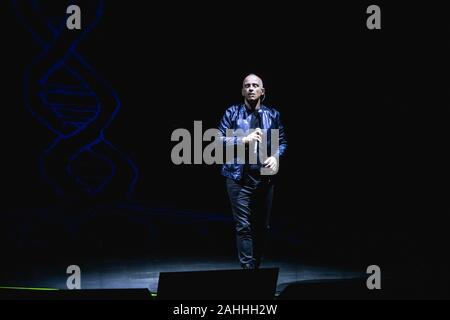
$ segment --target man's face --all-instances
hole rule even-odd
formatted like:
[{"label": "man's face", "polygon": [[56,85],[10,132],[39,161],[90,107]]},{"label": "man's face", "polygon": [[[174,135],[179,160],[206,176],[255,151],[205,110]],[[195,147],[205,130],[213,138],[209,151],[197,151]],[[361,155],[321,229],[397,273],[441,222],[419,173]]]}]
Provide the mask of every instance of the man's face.
[{"label": "man's face", "polygon": [[249,75],[244,79],[243,83],[242,94],[244,98],[248,101],[255,101],[259,100],[264,93],[264,90],[262,80],[258,77],[254,75]]}]

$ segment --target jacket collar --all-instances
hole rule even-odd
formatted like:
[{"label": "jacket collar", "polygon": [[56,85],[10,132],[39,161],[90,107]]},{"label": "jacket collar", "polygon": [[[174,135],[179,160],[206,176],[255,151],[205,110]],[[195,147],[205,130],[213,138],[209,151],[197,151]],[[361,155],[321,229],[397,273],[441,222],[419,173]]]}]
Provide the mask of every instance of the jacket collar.
[{"label": "jacket collar", "polygon": [[[269,108],[268,107],[261,103],[260,105],[260,109],[261,111],[265,111]],[[250,111],[247,107],[245,103],[243,103],[242,102],[241,107],[248,112],[250,112]]]}]

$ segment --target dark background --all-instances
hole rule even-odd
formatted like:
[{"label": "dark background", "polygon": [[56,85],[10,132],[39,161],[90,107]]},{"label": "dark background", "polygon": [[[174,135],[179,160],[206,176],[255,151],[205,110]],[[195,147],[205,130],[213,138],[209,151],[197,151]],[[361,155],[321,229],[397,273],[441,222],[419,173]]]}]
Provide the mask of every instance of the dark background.
[{"label": "dark background", "polygon": [[[193,132],[193,120],[202,120],[204,129],[215,127],[227,106],[241,101],[240,88],[243,77],[251,72],[262,76],[267,92],[266,103],[280,110],[286,128],[289,146],[287,155],[282,160],[274,207],[272,254],[338,264],[443,267],[446,259],[445,219],[449,209],[439,200],[444,196],[443,155],[444,113],[447,72],[444,62],[447,46],[442,35],[448,36],[448,29],[439,25],[438,8],[426,5],[380,4],[382,11],[382,30],[370,31],[365,27],[367,3],[322,2],[262,4],[197,4],[143,5],[141,1],[107,1],[102,21],[77,49],[114,88],[122,102],[122,109],[106,133],[109,141],[131,157],[139,168],[140,176],[132,199],[126,201],[114,195],[79,203],[58,197],[39,175],[37,159],[55,136],[30,115],[23,102],[23,71],[41,50],[17,20],[10,5],[5,0],[1,6],[2,48],[1,53],[2,89],[2,201],[0,210],[4,220],[1,233],[5,263],[14,267],[24,256],[41,261],[66,255],[93,256],[124,253],[151,256],[153,251],[169,255],[181,253],[234,254],[229,204],[219,166],[195,165],[174,166],[170,160],[172,130],[183,127]],[[196,230],[199,219],[204,229]],[[216,221],[212,227],[205,221]]]}]

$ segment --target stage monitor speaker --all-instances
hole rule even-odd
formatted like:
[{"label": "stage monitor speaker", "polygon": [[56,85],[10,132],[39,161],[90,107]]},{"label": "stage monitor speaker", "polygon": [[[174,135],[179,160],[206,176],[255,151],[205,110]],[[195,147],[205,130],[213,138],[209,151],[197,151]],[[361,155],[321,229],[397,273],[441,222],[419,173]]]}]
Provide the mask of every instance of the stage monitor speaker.
[{"label": "stage monitor speaker", "polygon": [[148,289],[98,289],[76,290],[34,290],[12,289],[0,289],[0,300],[152,300],[152,295]]},{"label": "stage monitor speaker", "polygon": [[366,287],[366,279],[360,278],[353,278],[351,279],[331,279],[309,280],[295,282],[290,284],[282,291],[278,297],[278,300],[324,300],[361,299],[366,298],[370,290]]},{"label": "stage monitor speaker", "polygon": [[362,278],[340,279],[328,279],[301,281],[289,284],[280,294],[278,297],[279,300],[386,300],[409,299],[418,299],[433,295],[436,290],[427,289],[412,278],[399,279],[395,279],[388,277],[382,280],[380,289],[368,289],[367,284],[367,278],[361,277]]},{"label": "stage monitor speaker", "polygon": [[206,271],[184,272],[160,272],[157,295],[157,299],[166,300],[274,300],[279,270],[278,268],[266,268],[255,270],[222,270]]}]

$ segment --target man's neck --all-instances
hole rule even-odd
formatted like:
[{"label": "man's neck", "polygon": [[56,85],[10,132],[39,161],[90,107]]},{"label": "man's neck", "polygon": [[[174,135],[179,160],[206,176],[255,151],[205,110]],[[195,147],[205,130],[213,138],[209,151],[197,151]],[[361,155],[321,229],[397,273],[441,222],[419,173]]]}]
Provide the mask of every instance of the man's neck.
[{"label": "man's neck", "polygon": [[250,102],[246,100],[245,99],[245,104],[248,109],[253,112],[253,111],[258,110],[259,110],[261,106],[260,101],[261,100],[259,100],[255,102]]}]

